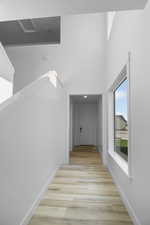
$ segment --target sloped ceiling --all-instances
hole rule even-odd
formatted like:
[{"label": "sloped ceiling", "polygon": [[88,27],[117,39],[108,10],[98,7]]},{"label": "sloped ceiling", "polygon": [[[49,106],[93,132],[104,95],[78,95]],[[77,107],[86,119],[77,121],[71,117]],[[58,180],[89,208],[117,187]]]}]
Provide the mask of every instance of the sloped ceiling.
[{"label": "sloped ceiling", "polygon": [[140,9],[144,8],[147,2],[147,0],[3,0],[1,1],[0,2],[0,19],[1,21],[12,20],[29,18],[50,17],[60,16],[70,14],[92,13],[101,12],[123,10],[136,9]]}]

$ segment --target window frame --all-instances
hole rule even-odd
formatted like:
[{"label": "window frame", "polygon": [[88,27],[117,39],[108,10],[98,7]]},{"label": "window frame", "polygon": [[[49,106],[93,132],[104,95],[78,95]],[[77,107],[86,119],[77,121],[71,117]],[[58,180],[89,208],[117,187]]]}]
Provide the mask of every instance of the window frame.
[{"label": "window frame", "polygon": [[[117,153],[115,148],[116,148],[115,140],[116,136],[116,128],[115,124],[116,110],[116,95],[115,95],[117,90],[121,87],[121,86],[126,80],[129,84],[127,76],[125,75],[123,79],[121,81],[116,87],[113,92],[113,101],[114,109],[113,113],[114,121],[114,151],[118,154],[120,153]],[[127,88],[127,112],[128,110],[128,86]],[[127,113],[127,122],[128,120],[128,111]],[[128,164],[128,158],[127,156],[127,160],[125,160]],[[128,135],[128,140],[129,138],[129,133]],[[123,158],[122,156],[121,158]]]},{"label": "window frame", "polygon": [[[126,63],[116,79],[115,80],[111,87],[109,88],[108,93],[108,152],[111,157],[116,163],[125,173],[129,178],[133,178],[131,176],[131,113],[130,108],[131,110],[131,104],[130,79],[130,52],[129,55],[127,63]],[[115,109],[114,111],[115,104],[114,93],[117,89],[127,78],[128,83],[127,98],[128,106],[127,104],[128,112],[128,116],[127,114],[128,120],[128,162],[115,151],[114,139],[115,135]]]}]

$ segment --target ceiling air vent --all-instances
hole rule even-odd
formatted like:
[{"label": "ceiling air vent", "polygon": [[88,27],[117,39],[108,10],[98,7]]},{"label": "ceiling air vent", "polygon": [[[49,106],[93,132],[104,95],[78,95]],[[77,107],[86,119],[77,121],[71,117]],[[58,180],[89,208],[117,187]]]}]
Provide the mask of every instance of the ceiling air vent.
[{"label": "ceiling air vent", "polygon": [[18,21],[19,24],[22,30],[26,33],[31,33],[36,32],[34,24],[32,20],[30,19],[25,19],[27,20],[22,20]]}]

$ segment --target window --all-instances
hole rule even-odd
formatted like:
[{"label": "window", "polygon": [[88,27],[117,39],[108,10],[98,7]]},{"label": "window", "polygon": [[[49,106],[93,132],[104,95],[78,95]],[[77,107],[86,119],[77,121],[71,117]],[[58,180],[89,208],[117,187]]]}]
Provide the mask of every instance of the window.
[{"label": "window", "polygon": [[128,161],[128,80],[126,77],[116,88],[114,91],[114,151],[121,156],[124,160]]},{"label": "window", "polygon": [[131,177],[131,152],[130,148],[131,144],[130,138],[131,134],[130,132],[131,128],[130,111],[130,52],[129,54],[128,62],[127,62],[110,88],[108,94],[108,150],[109,154],[118,165],[126,174],[130,179]]}]

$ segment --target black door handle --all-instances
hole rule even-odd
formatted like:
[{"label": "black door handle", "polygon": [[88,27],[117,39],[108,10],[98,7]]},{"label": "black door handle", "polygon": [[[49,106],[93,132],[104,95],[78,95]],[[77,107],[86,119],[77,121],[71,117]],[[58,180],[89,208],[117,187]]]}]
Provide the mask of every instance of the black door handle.
[{"label": "black door handle", "polygon": [[82,133],[82,127],[80,127],[80,133]]}]

